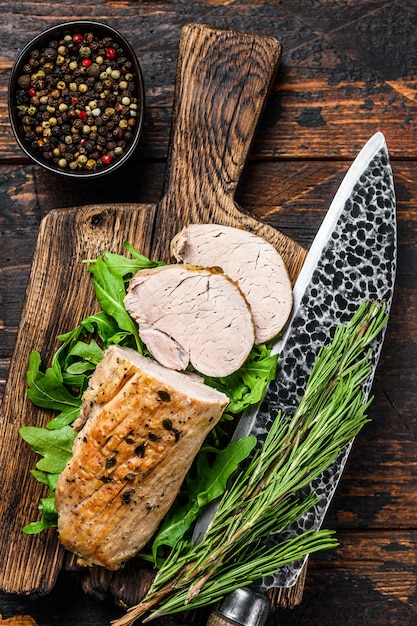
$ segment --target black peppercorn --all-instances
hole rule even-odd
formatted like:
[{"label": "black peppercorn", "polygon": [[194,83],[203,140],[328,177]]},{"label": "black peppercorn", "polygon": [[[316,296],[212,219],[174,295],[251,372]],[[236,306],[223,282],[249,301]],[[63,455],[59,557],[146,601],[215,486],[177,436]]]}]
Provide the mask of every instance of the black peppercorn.
[{"label": "black peppercorn", "polygon": [[27,90],[25,89],[20,89],[16,91],[16,98],[18,102],[24,104],[29,102],[30,98],[30,97]]},{"label": "black peppercorn", "polygon": [[142,443],[135,448],[135,452],[138,456],[139,458],[143,458],[145,454],[146,445],[143,443]]},{"label": "black peppercorn", "polygon": [[94,150],[95,146],[94,141],[88,139],[84,145],[84,148],[87,154],[89,154]]},{"label": "black peppercorn", "polygon": [[29,89],[31,82],[30,76],[26,74],[24,74],[20,76],[18,80],[18,83],[21,88],[25,90]]},{"label": "black peppercorn", "polygon": [[114,457],[110,457],[106,459],[105,466],[108,469],[114,467],[116,464],[116,458]]},{"label": "black peppercorn", "polygon": [[120,140],[123,136],[124,131],[123,130],[122,128],[118,126],[118,127],[113,130],[113,137],[116,139]]},{"label": "black peppercorn", "polygon": [[25,134],[25,140],[30,144],[34,141],[35,137],[35,134],[31,131],[27,131]]}]

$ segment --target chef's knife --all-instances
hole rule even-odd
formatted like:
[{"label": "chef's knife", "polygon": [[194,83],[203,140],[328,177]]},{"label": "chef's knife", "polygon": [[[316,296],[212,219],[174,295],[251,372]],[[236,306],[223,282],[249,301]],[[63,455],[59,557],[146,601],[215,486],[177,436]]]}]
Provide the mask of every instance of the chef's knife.
[{"label": "chef's knife", "polygon": [[[389,311],[393,295],[396,266],[396,216],[394,184],[384,135],[378,131],[365,145],[349,169],[313,242],[294,287],[294,304],[292,314],[281,337],[275,343],[274,352],[279,354],[276,379],[270,383],[265,398],[256,409],[244,413],[233,436],[237,438],[254,434],[262,443],[277,413],[292,414],[301,401],[309,374],[320,347],[331,339],[336,326],[349,321],[361,302],[367,299],[385,301]],[[235,624],[243,626],[260,626],[265,623],[268,607],[259,594],[273,587],[291,587],[296,583],[304,561],[284,566],[274,575],[257,582],[252,589],[239,590],[228,596],[210,618],[208,624]],[[319,503],[292,528],[287,531],[291,535],[303,532],[308,528],[319,529],[341,476],[352,444],[350,444],[323,475],[311,484],[309,489],[321,497]],[[372,371],[362,387],[366,397],[369,393],[382,347],[383,333],[372,345]],[[207,528],[215,509],[215,503],[198,520],[194,533],[194,540],[201,538]],[[288,535],[282,535],[273,541],[280,541]]]}]

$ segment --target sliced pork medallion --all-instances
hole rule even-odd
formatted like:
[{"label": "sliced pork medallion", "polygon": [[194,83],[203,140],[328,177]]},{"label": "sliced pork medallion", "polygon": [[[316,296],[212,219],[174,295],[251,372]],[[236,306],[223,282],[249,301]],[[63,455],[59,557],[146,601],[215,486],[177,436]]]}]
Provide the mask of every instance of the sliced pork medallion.
[{"label": "sliced pork medallion", "polygon": [[177,261],[208,267],[220,266],[226,275],[237,281],[251,308],[256,330],[255,342],[259,344],[273,338],[280,332],[289,316],[292,308],[292,290],[290,280],[282,258],[275,248],[261,237],[242,229],[214,224],[191,224],[176,235],[171,244],[171,252]]},{"label": "sliced pork medallion", "polygon": [[93,375],[85,393],[78,427],[81,427],[73,445],[73,457],[59,477],[56,493],[59,539],[66,548],[78,555],[80,565],[97,564],[113,570],[135,555],[150,539],[175,498],[187,471],[207,434],[219,420],[228,401],[228,397],[203,383],[202,379],[192,374],[168,370],[149,358],[140,355],[131,349],[113,346],[109,349]]},{"label": "sliced pork medallion", "polygon": [[155,359],[165,366],[177,370],[184,370],[190,362],[197,371],[205,375],[217,377],[227,376],[241,367],[253,346],[255,338],[254,324],[250,308],[239,287],[227,276],[220,271],[179,264],[175,264],[139,271],[131,281],[128,293],[124,301],[126,309],[138,323],[140,336]]}]

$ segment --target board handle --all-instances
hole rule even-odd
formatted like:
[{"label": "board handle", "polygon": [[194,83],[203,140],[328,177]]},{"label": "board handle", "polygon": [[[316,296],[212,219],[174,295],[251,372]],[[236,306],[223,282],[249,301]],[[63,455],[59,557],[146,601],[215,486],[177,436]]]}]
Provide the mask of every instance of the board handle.
[{"label": "board handle", "polygon": [[[180,38],[170,142],[162,196],[159,206],[159,232],[167,228],[170,236],[175,234],[175,222],[181,215],[181,223],[220,222],[224,224],[235,224],[239,213],[234,201],[234,196],[254,135],[267,96],[276,73],[281,55],[281,44],[274,38],[191,23],[183,26]],[[160,254],[164,256],[162,244]]]}]

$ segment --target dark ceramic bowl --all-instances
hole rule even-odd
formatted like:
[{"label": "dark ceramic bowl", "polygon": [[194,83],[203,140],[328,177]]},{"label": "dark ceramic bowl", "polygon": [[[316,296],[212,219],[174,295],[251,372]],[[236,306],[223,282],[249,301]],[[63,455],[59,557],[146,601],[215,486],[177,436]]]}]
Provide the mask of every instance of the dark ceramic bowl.
[{"label": "dark ceramic bowl", "polygon": [[22,150],[38,165],[67,177],[94,178],[112,172],[126,162],[136,149],[142,131],[144,107],[144,90],[141,69],[135,53],[124,37],[112,27],[93,21],[73,21],[60,24],[41,33],[28,43],[16,59],[10,76],[8,97],[9,115],[15,137]]}]

